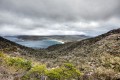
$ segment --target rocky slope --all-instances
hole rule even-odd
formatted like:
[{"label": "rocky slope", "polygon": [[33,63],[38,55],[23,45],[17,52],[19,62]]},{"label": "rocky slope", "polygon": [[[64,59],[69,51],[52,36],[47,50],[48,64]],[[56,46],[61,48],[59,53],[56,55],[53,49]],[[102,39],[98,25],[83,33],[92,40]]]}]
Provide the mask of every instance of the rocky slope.
[{"label": "rocky slope", "polygon": [[[100,78],[104,76],[101,75],[105,74],[103,75],[105,76],[109,75],[112,77],[110,79],[105,79],[104,80],[113,80],[115,79],[111,79],[113,77],[116,75],[120,76],[120,44],[120,28],[118,29],[112,30],[106,33],[96,37],[87,39],[81,41],[68,43],[61,45],[55,45],[48,48],[48,52],[49,50],[52,55],[53,55],[55,59],[48,59],[49,61],[54,63],[54,65],[60,64],[64,62],[70,62],[76,65],[80,70],[81,71],[85,72],[84,73],[92,75],[92,77],[95,76],[94,73],[98,74]],[[49,57],[51,57],[50,55]],[[104,79],[100,79],[102,80]]]},{"label": "rocky slope", "polygon": [[[71,53],[72,50],[72,52],[77,51],[74,53],[79,52],[80,49],[82,49],[88,53],[91,48],[94,47],[92,48],[97,48],[97,46],[99,47],[102,46],[103,46],[106,48],[103,49],[108,50],[106,46],[111,43],[113,43],[111,45],[115,46],[115,45],[119,48],[120,34],[120,29],[114,29],[116,30],[112,30],[106,33],[93,38],[89,38],[81,41],[76,42],[72,42],[61,45],[57,45],[51,46],[48,48],[46,48],[50,51],[65,52],[66,52],[66,51]],[[112,46],[108,46],[112,48],[110,49],[113,49]],[[88,47],[89,49],[86,48]],[[84,49],[85,47],[86,49]],[[87,50],[89,51],[86,51]]]},{"label": "rocky slope", "polygon": [[67,56],[83,57],[96,56],[106,53],[108,53],[115,56],[115,55],[120,56],[120,28],[118,29],[112,30],[106,33],[96,37],[87,39],[81,41],[68,43],[61,45],[55,45],[48,48],[48,52],[49,51],[53,54],[57,56],[59,55],[64,56],[68,55]]},{"label": "rocky slope", "polygon": [[[82,76],[83,80],[119,80],[120,78],[120,28],[118,29],[112,30],[106,33],[96,37],[87,39],[80,41],[74,42],[70,42],[60,45],[55,45],[50,47],[45,50],[36,50],[30,49],[20,45],[14,43],[2,38],[0,38],[0,49],[3,50],[1,49],[13,48],[9,50],[9,49],[6,51],[8,52],[15,49],[15,50],[26,51],[23,53],[27,54],[24,56],[28,56],[29,53],[31,57],[31,58],[35,58],[39,63],[43,63],[46,64],[47,67],[51,68],[56,67],[62,65],[62,63],[64,63],[68,62],[74,64],[83,74]],[[22,54],[23,56],[25,55],[23,54]]]}]

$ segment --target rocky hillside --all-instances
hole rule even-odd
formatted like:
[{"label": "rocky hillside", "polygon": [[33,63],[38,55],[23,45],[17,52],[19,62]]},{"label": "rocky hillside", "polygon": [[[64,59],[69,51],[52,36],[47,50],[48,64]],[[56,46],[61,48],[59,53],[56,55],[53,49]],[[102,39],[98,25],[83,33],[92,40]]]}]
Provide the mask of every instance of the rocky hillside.
[{"label": "rocky hillside", "polygon": [[76,42],[72,42],[60,45],[57,45],[51,46],[48,48],[46,49],[53,54],[54,54],[54,57],[56,54],[56,58],[58,55],[65,56],[63,55],[67,55],[71,56],[71,55],[79,57],[80,56],[85,56],[85,57],[90,55],[94,56],[95,54],[97,55],[105,53],[107,53],[115,55],[120,55],[120,28],[118,29],[112,30],[106,33],[93,38],[86,39],[81,41]]},{"label": "rocky hillside", "polygon": [[[52,65],[62,64],[60,63],[66,62],[70,62],[74,64],[82,71],[87,74],[91,73],[92,78],[94,76],[95,76],[94,73],[98,74],[98,75],[100,78],[104,76],[102,75],[106,76],[108,75],[112,77],[116,77],[114,76],[116,75],[120,76],[120,44],[120,29],[114,29],[116,30],[112,30],[106,33],[93,38],[86,39],[81,41],[68,43],[61,45],[55,45],[48,48],[48,51],[50,51],[50,55],[54,55],[52,56],[48,56],[53,58],[55,59],[46,59],[55,64]],[[115,80],[110,78],[111,79],[103,79],[106,80]],[[92,80],[94,79],[90,79]],[[102,78],[101,80],[103,80]],[[120,80],[120,77],[119,78]]]},{"label": "rocky hillside", "polygon": [[[120,29],[114,29],[116,30],[112,30],[106,33],[93,38],[89,38],[81,41],[76,42],[72,42],[61,45],[57,45],[51,46],[47,49],[50,51],[54,51],[53,52],[55,51],[64,53],[62,52],[70,52],[71,54],[71,50],[73,53],[75,50],[75,54],[77,52],[81,52],[78,50],[83,49],[82,51],[87,51],[85,52],[89,53],[89,50],[92,51],[90,50],[93,46],[93,48],[97,48],[97,46],[101,47],[99,46],[104,46],[104,48],[106,50],[108,50],[108,47],[105,47],[105,46],[109,46],[109,48],[113,49],[115,48],[112,48],[114,47],[107,45],[111,43],[111,45],[116,46],[117,46],[118,49],[120,46],[119,47],[120,35]],[[89,49],[86,48],[88,47]],[[85,47],[86,49],[84,49]]]},{"label": "rocky hillside", "polygon": [[[93,38],[86,39],[81,41],[71,42],[66,43],[61,45],[55,45],[50,47],[45,50],[36,50],[30,49],[20,45],[14,43],[3,38],[0,38],[0,49],[3,50],[8,51],[6,52],[13,51],[14,53],[14,49],[18,51],[20,50],[21,52],[19,52],[21,55],[22,50],[25,54],[22,53],[23,56],[32,56],[29,58],[33,59],[42,64],[46,64],[46,66],[49,70],[49,68],[58,67],[62,65],[64,63],[70,63],[75,65],[75,66],[82,74],[79,79],[74,79],[77,80],[119,80],[120,78],[120,28],[118,29],[112,30],[106,33]],[[53,78],[49,80],[63,80],[61,79],[56,79]],[[54,74],[55,77],[58,74]],[[69,78],[68,80],[70,80]],[[31,55],[28,55],[29,54]],[[30,79],[30,76],[29,77]]]}]

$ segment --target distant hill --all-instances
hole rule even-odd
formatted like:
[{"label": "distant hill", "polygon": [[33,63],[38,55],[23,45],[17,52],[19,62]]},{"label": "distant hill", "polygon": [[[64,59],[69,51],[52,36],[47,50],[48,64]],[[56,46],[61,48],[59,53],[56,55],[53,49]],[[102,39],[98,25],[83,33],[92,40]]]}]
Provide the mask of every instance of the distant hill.
[{"label": "distant hill", "polygon": [[15,36],[18,38],[24,40],[40,40],[49,39],[60,40],[64,42],[70,42],[82,40],[90,37],[91,36],[81,35],[57,35],[45,36],[41,36],[27,35],[21,35],[19,36]]}]

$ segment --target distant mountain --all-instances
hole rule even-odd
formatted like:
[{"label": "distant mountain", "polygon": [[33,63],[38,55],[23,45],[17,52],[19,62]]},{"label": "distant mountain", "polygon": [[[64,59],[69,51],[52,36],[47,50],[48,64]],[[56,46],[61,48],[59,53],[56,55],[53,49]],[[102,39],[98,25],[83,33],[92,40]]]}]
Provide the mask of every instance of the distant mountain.
[{"label": "distant mountain", "polygon": [[90,38],[90,36],[82,35],[58,35],[44,36],[40,36],[26,35],[22,35],[18,36],[15,36],[18,38],[24,40],[38,40],[49,39],[60,40],[64,42],[70,42],[82,40],[88,38]]}]

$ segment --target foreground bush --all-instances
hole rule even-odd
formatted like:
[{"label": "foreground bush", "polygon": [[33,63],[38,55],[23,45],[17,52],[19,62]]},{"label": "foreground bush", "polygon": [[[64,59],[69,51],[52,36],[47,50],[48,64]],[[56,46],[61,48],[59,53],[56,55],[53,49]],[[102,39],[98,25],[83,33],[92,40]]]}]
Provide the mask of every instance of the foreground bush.
[{"label": "foreground bush", "polygon": [[[15,73],[17,71],[21,71],[23,75],[21,79],[24,80],[46,80],[44,79],[51,80],[68,80],[75,79],[79,79],[80,73],[80,71],[75,68],[76,67],[69,63],[66,63],[61,66],[56,68],[48,69],[47,70],[46,65],[43,65],[37,64],[34,62],[29,61],[25,59],[17,57],[13,57],[6,55],[2,53],[0,53],[1,64],[4,65],[6,65],[8,69],[13,68],[11,69],[15,69]],[[13,71],[14,70],[10,71],[13,72]]]},{"label": "foreground bush", "polygon": [[0,53],[0,59],[2,60],[1,64],[5,65],[9,68],[12,67],[17,70],[27,70],[31,69],[32,65],[31,61],[26,60],[22,58],[16,57],[11,57],[2,53]]},{"label": "foreground bush", "polygon": [[79,70],[76,69],[72,64],[68,63],[64,64],[63,66],[55,68],[49,69],[47,69],[45,65],[39,65],[33,66],[29,72],[21,78],[23,79],[21,80],[45,80],[43,79],[52,80],[65,80],[78,79],[80,77],[80,73]]},{"label": "foreground bush", "polygon": [[15,57],[8,57],[6,60],[6,62],[8,66],[12,66],[16,68],[17,69],[22,69],[27,70],[31,69],[31,65],[32,67],[31,63],[32,62],[21,58]]},{"label": "foreground bush", "polygon": [[105,57],[100,58],[101,66],[96,67],[92,68],[93,70],[94,71],[90,70],[85,71],[87,72],[82,72],[85,74],[81,74],[79,70],[78,69],[77,70],[75,66],[70,63],[65,63],[61,66],[59,66],[55,68],[46,68],[46,65],[37,64],[36,62],[32,62],[22,58],[16,57],[12,57],[6,54],[2,53],[0,53],[0,67],[5,67],[5,68],[8,73],[8,76],[10,72],[10,77],[12,74],[15,78],[15,80],[118,80],[120,79],[119,74],[120,76],[119,72],[120,68],[119,65],[120,59],[119,57],[115,57],[109,56],[111,58]]},{"label": "foreground bush", "polygon": [[36,65],[32,67],[22,78],[22,80],[42,80],[40,79],[44,78],[45,74],[46,69],[47,70],[45,65]]},{"label": "foreground bush", "polygon": [[67,79],[68,80],[75,79],[79,79],[80,75],[79,69],[78,71],[73,65],[69,63],[65,63],[64,65],[58,68],[53,69],[49,70],[48,70],[46,74],[47,74],[49,80],[63,80]]}]

